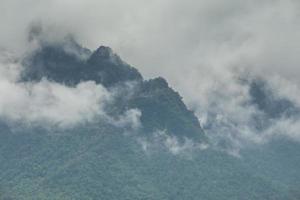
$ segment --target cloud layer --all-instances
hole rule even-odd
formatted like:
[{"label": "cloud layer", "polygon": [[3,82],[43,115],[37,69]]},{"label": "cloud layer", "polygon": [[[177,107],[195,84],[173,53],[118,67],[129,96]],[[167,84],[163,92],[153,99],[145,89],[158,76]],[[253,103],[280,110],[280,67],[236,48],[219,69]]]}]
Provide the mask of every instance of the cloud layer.
[{"label": "cloud layer", "polygon": [[[273,125],[263,130],[257,131],[253,126],[253,116],[264,117],[264,113],[254,105],[249,105],[251,98],[248,84],[242,83],[240,79],[258,77],[266,81],[275,93],[274,98],[285,98],[293,102],[296,106],[300,105],[299,75],[300,51],[300,3],[296,0],[220,0],[202,0],[198,1],[160,0],[149,1],[131,0],[127,1],[115,0],[96,0],[80,1],[60,0],[48,1],[26,0],[19,2],[12,0],[1,0],[0,13],[1,34],[0,41],[1,47],[23,53],[28,49],[27,38],[27,33],[31,24],[37,22],[41,23],[46,27],[49,38],[56,39],[68,33],[72,34],[84,45],[90,48],[95,48],[102,44],[110,46],[125,60],[137,67],[146,77],[163,76],[182,94],[185,101],[197,114],[202,124],[212,136],[224,136],[234,146],[238,148],[243,145],[244,141],[262,143],[273,135],[284,135],[290,138],[299,139],[297,117],[283,117],[273,121]],[[92,83],[83,83],[75,88],[68,88],[45,81],[34,86],[22,85],[9,85],[6,80],[2,84],[20,91],[20,95],[37,103],[49,96],[57,100],[55,105],[61,106],[65,97],[58,91],[65,91],[68,97],[76,98],[77,94],[83,95],[82,99],[74,104],[82,104],[84,110],[76,110],[72,115],[75,122],[81,115],[86,120],[96,113],[92,111],[87,115],[81,114],[93,109],[85,104],[91,96],[96,97],[88,105],[102,106],[96,103],[105,99],[109,96],[103,88]],[[40,113],[45,113],[44,118],[54,115],[65,116],[62,114],[40,108]],[[41,88],[45,88],[48,93],[28,98],[29,93],[35,93]],[[6,77],[15,77],[15,71],[11,70]],[[39,110],[33,106],[25,106],[23,102],[19,106]],[[10,94],[14,100],[20,98],[14,94]],[[82,88],[89,88],[91,92],[84,92]],[[2,104],[2,111],[8,108]],[[12,115],[15,111],[5,111]],[[5,93],[10,93],[6,88]],[[51,92],[55,87],[55,93]],[[212,127],[210,122],[214,122]]]},{"label": "cloud layer", "polygon": [[38,82],[19,82],[18,79],[22,69],[20,62],[14,62],[10,57],[2,55],[0,74],[0,119],[15,123],[20,123],[30,127],[31,126],[40,125],[61,128],[69,128],[81,124],[93,122],[100,119],[118,127],[124,128],[137,129],[140,125],[140,111],[135,109],[128,110],[123,114],[119,116],[110,116],[106,111],[107,107],[111,105],[117,91],[109,91],[101,85],[91,81],[82,82],[73,87],[43,79]]}]

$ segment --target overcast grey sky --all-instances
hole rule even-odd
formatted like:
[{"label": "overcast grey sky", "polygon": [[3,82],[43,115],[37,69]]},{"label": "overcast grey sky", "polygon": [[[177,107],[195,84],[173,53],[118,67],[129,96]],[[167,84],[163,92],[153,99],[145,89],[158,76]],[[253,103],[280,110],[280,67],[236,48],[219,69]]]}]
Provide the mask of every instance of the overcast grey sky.
[{"label": "overcast grey sky", "polygon": [[189,0],[182,1],[176,0],[155,0],[151,1],[135,0],[124,1],[120,0],[56,0],[50,1],[28,0],[19,1],[15,0],[0,0],[0,26],[1,30],[0,44],[17,51],[26,49],[26,34],[30,24],[37,21],[49,27],[49,32],[54,32],[54,36],[62,35],[66,33],[72,33],[86,47],[94,49],[103,44],[110,46],[125,60],[139,69],[147,78],[160,75],[164,76],[174,85],[178,85],[178,89],[183,90],[182,80],[192,79],[193,83],[197,79],[203,79],[210,73],[226,73],[228,67],[243,67],[280,75],[297,80],[300,73],[299,67],[300,39],[300,3],[296,0]]},{"label": "overcast grey sky", "polygon": [[176,90],[180,92],[190,107],[196,110],[199,118],[205,121],[205,114],[210,107],[211,102],[216,100],[216,93],[223,98],[218,104],[223,117],[243,124],[249,114],[254,111],[239,106],[241,102],[248,98],[246,88],[235,81],[237,77],[244,73],[256,74],[268,80],[283,95],[287,96],[300,105],[300,7],[300,1],[296,0],[171,0],[153,0],[149,1],[139,0],[56,0],[50,1],[32,0],[0,0],[0,46],[5,49],[9,49],[18,53],[26,51],[28,47],[26,41],[28,29],[32,23],[38,22],[44,25],[50,37],[61,37],[70,32],[83,45],[94,50],[100,45],[106,45],[111,47],[127,62],[138,68],[146,78],[157,76],[164,76]]}]

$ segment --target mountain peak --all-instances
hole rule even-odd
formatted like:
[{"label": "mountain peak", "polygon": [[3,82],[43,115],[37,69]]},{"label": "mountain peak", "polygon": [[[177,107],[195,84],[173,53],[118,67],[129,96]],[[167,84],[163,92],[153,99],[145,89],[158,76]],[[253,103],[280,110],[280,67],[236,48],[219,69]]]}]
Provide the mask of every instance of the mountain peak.
[{"label": "mountain peak", "polygon": [[114,54],[111,48],[106,46],[101,46],[93,53],[96,55],[100,57],[107,58],[113,55]]},{"label": "mountain peak", "polygon": [[145,132],[149,133],[158,130],[167,130],[171,134],[179,136],[181,138],[185,137],[198,138],[203,136],[203,132],[197,119],[193,112],[189,111],[183,102],[179,94],[172,89],[164,78],[160,77],[148,80],[144,80],[142,76],[137,69],[133,67],[121,60],[118,55],[114,53],[110,47],[101,46],[93,52],[89,54],[88,58],[84,59],[78,58],[78,53],[73,52],[84,52],[85,49],[72,40],[69,40],[62,44],[44,45],[29,58],[25,64],[25,68],[22,81],[39,81],[44,77],[49,80],[68,85],[73,86],[83,81],[94,81],[98,84],[102,84],[105,88],[110,88],[130,82],[138,83],[132,95],[129,99],[125,100],[121,97],[121,101],[120,105],[116,105],[116,110],[122,111],[126,107],[128,108],[139,109],[142,113],[141,121],[143,125]]},{"label": "mountain peak", "polygon": [[21,76],[21,80],[26,81],[40,81],[43,77],[50,80],[69,85],[74,85],[82,81],[90,80],[102,84],[107,87],[112,86],[118,83],[128,81],[142,80],[142,76],[137,70],[121,60],[118,55],[113,52],[111,48],[103,46],[101,46],[93,52],[77,44],[75,40],[66,38],[67,39],[60,43],[43,43],[43,45],[29,56],[25,58],[23,63],[25,67]]},{"label": "mountain peak", "polygon": [[152,86],[152,87],[159,88],[168,88],[169,86],[167,80],[162,77],[156,77],[158,78],[150,79],[148,82],[148,84]]},{"label": "mountain peak", "polygon": [[115,54],[111,48],[106,46],[100,46],[92,53],[88,60],[92,64],[97,64],[101,62],[108,62],[113,63],[119,65],[123,65],[125,64],[117,54]]}]

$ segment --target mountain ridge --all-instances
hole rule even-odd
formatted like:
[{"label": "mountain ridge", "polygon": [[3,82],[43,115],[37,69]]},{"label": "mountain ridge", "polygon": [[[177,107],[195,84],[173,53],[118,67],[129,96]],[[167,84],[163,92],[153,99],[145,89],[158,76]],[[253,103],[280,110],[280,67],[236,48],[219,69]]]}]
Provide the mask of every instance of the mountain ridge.
[{"label": "mountain ridge", "polygon": [[[97,84],[101,84],[109,90],[113,88],[121,86],[127,83],[132,83],[136,85],[132,97],[125,102],[121,102],[122,106],[114,105],[121,111],[125,108],[136,108],[140,110],[142,114],[141,119],[142,124],[146,132],[154,132],[160,130],[164,130],[181,138],[188,137],[201,140],[205,138],[204,133],[197,118],[192,111],[189,110],[183,102],[181,96],[170,87],[165,79],[161,77],[148,80],[144,80],[139,71],[125,62],[109,47],[101,46],[93,52],[80,46],[75,40],[69,39],[62,44],[54,43],[45,43],[38,49],[25,59],[23,63],[25,67],[21,75],[21,81],[25,82],[32,81],[40,82],[43,78],[73,87],[83,81],[93,81]],[[85,53],[85,59],[80,58],[81,52]],[[70,51],[69,46],[76,47],[74,51]]]}]

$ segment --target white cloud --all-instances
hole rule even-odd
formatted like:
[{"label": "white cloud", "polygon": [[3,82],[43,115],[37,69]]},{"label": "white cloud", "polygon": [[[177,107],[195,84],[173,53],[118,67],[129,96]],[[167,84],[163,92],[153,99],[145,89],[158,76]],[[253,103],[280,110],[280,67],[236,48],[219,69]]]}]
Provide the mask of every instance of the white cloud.
[{"label": "white cloud", "polygon": [[110,94],[101,85],[97,85],[93,82],[84,82],[77,85],[76,87],[72,88],[45,80],[38,83],[14,83],[4,80],[0,80],[0,96],[5,98],[0,99],[0,116],[13,121],[22,121],[26,123],[47,123],[62,127],[71,126],[81,122],[88,122],[92,120],[97,116],[104,115],[103,111],[103,107],[110,97]]},{"label": "white cloud", "polygon": [[52,126],[60,128],[67,128],[101,119],[116,126],[124,128],[137,129],[140,125],[140,111],[136,109],[132,109],[125,111],[125,113],[114,118],[108,114],[105,109],[109,106],[116,96],[115,91],[109,91],[100,84],[90,81],[82,82],[73,87],[68,86],[58,83],[49,81],[45,79],[38,82],[18,82],[18,78],[22,67],[19,63],[10,61],[6,59],[2,59],[0,70],[0,119],[12,122],[17,122],[28,126],[41,125]]},{"label": "white cloud", "polygon": [[[246,140],[258,143],[265,140],[251,126],[253,115],[260,114],[256,107],[244,104],[249,100],[248,87],[236,80],[242,75],[259,76],[271,83],[277,94],[285,97],[299,104],[300,100],[299,80],[300,48],[300,5],[298,0],[202,0],[198,1],[160,0],[149,1],[133,0],[126,1],[116,0],[96,0],[80,1],[60,0],[48,1],[26,0],[21,2],[12,0],[0,0],[0,24],[1,31],[0,42],[1,46],[23,52],[27,47],[26,38],[29,25],[35,21],[39,21],[46,26],[48,37],[58,38],[67,33],[72,33],[83,44],[91,48],[95,48],[102,44],[110,46],[127,61],[137,67],[146,77],[163,76],[178,90],[188,105],[196,111],[204,126],[211,120],[215,120],[215,125],[211,131],[218,135],[228,135],[227,139],[232,141],[232,145],[240,148],[241,142]],[[286,126],[285,134],[289,137],[291,132],[296,132],[296,126]],[[11,79],[16,75],[10,72]],[[80,88],[73,88],[76,92]],[[267,135],[271,135],[271,129]]]},{"label": "white cloud", "polygon": [[142,114],[140,110],[136,109],[129,109],[122,115],[118,116],[115,118],[110,118],[109,122],[110,121],[113,124],[118,127],[127,128],[133,129],[135,130],[141,127],[142,126],[140,120],[140,118]]},{"label": "white cloud", "polygon": [[148,137],[138,137],[137,141],[145,152],[150,154],[157,151],[158,150],[164,149],[174,155],[189,157],[193,155],[191,154],[196,151],[201,151],[206,150],[209,146],[209,144],[202,142],[197,142],[187,138],[183,138],[179,139],[176,135],[171,135],[165,131],[161,130],[159,130],[154,132]]}]

